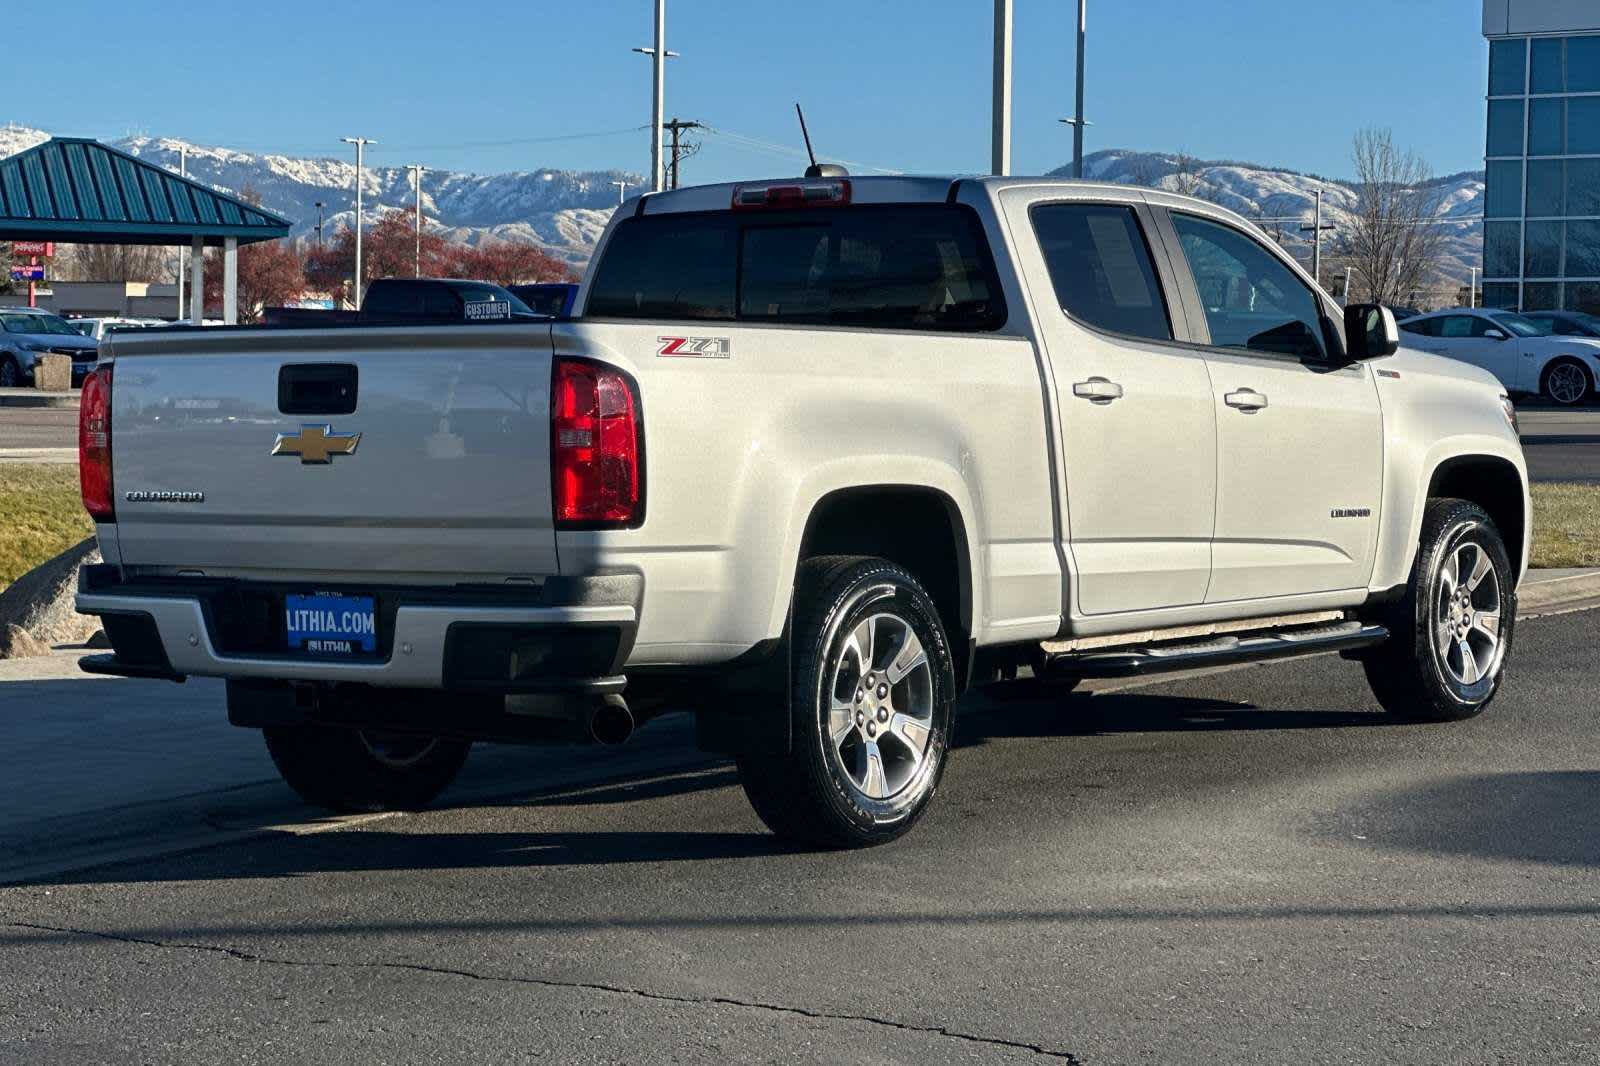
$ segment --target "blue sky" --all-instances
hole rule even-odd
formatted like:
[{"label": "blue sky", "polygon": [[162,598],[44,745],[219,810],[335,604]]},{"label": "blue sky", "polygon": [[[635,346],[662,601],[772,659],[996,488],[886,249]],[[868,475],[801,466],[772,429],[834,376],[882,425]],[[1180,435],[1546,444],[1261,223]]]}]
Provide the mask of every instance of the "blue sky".
[{"label": "blue sky", "polygon": [[[6,16],[8,40],[37,42],[24,62],[11,47],[12,90],[0,117],[64,134],[112,138],[139,131],[258,151],[343,156],[342,135],[377,137],[371,160],[487,172],[542,167],[647,169],[649,105],[649,60],[628,50],[651,42],[651,0],[527,0],[485,5],[397,0],[381,5],[300,2],[163,4],[76,0],[18,6]],[[1486,50],[1477,0],[1345,0],[1337,4],[1269,0],[1089,0],[1088,150],[1117,147],[1175,150],[1347,177],[1350,135],[1362,125],[1388,126],[1443,174],[1482,166]],[[686,182],[796,172],[788,158],[747,140],[799,146],[792,104],[802,100],[821,156],[911,172],[976,172],[988,169],[992,0],[668,0],[668,46],[684,56],[669,62],[667,112],[743,137],[710,136],[701,155],[685,165]],[[1072,108],[1074,0],[1016,0],[1015,171],[1038,173],[1069,161],[1071,131],[1055,122]]]}]

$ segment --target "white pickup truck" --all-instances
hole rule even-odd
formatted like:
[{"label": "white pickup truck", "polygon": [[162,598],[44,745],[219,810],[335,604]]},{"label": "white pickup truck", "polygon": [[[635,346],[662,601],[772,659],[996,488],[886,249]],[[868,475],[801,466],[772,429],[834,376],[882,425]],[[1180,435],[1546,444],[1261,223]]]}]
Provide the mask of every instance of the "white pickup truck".
[{"label": "white pickup truck", "polygon": [[230,720],[259,729],[287,781],[311,802],[343,810],[425,805],[453,780],[474,740],[619,739],[664,707],[695,711],[702,745],[734,754],[751,803],[774,832],[825,846],[871,845],[903,834],[929,806],[947,758],[953,704],[969,685],[1033,673],[1047,684],[1332,650],[1360,660],[1386,713],[1431,721],[1476,715],[1502,684],[1529,541],[1529,493],[1512,407],[1489,373],[1398,347],[1393,315],[1373,305],[1341,310],[1258,229],[1214,205],[1154,191],[1043,179],[850,178],[822,176],[687,189],[633,199],[604,234],[569,321],[390,327],[168,330],[112,335],[82,398],[82,479],[105,562],[82,572],[78,610],[102,617],[115,652],[85,660],[85,669],[135,677],[226,677]]}]

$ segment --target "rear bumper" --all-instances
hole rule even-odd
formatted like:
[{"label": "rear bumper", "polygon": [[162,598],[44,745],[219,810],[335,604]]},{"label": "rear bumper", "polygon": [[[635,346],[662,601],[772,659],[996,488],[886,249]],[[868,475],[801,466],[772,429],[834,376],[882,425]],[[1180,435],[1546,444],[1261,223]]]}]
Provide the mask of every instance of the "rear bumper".
[{"label": "rear bumper", "polygon": [[102,617],[115,654],[86,659],[85,668],[94,672],[181,680],[188,676],[358,684],[395,688],[511,693],[619,692],[626,684],[621,670],[632,650],[643,580],[635,576],[548,579],[542,586],[358,589],[377,598],[378,648],[375,654],[359,658],[316,658],[285,652],[279,639],[282,585],[217,579],[123,578],[116,566],[98,565],[80,571],[77,611]]}]

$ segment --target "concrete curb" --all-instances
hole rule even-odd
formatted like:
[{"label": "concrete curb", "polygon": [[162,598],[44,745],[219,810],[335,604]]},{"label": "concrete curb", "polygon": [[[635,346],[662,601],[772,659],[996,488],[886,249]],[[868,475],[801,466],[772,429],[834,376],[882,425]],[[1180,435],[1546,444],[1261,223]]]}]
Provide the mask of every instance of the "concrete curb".
[{"label": "concrete curb", "polygon": [[79,394],[75,392],[48,392],[30,389],[0,389],[0,407],[25,408],[79,408]]},{"label": "concrete curb", "polygon": [[1559,613],[1588,606],[1600,606],[1600,568],[1547,571],[1530,570],[1518,590],[1519,615],[1531,617],[1542,614]]}]

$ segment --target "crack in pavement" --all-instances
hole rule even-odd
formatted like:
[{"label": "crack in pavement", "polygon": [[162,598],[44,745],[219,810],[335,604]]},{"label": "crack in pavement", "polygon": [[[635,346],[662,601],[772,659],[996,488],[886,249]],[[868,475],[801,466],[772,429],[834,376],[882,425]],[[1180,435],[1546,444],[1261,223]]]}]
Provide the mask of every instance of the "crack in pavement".
[{"label": "crack in pavement", "polygon": [[258,955],[227,946],[161,941],[87,929],[18,921],[7,921],[6,928],[93,938],[151,948],[209,953],[237,961],[269,965],[314,968],[352,968],[407,971],[496,983],[519,984],[556,989],[593,992],[687,1006],[721,1006],[795,1016],[820,1021],[857,1022],[904,1031],[932,1035],[985,1046],[1010,1048],[1065,1062],[1074,1066],[1084,1066],[1083,1060],[1074,1054],[1027,1042],[973,1034],[938,1026],[925,1026],[866,1015],[830,1012],[795,1006],[720,996],[696,997],[597,982],[567,981],[546,978],[484,974],[466,970],[405,962],[359,961],[345,962],[289,959]]}]

